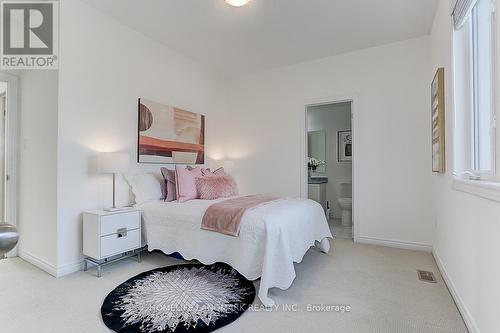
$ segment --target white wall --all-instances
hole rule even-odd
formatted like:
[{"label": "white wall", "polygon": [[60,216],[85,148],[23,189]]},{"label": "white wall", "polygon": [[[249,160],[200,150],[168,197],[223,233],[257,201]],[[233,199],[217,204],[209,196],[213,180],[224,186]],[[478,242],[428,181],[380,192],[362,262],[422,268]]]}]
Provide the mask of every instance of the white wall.
[{"label": "white wall", "polygon": [[231,82],[231,108],[225,119],[226,127],[223,133],[213,133],[215,142],[212,153],[235,161],[234,170],[243,193],[270,192],[284,195],[299,196],[303,187],[303,161],[304,151],[305,105],[313,102],[334,100],[338,98],[354,97],[353,109],[359,129],[355,144],[359,154],[358,170],[357,223],[358,241],[392,240],[401,242],[412,247],[430,249],[434,226],[430,195],[430,175],[429,84],[428,67],[429,49],[428,38],[424,37],[264,72]]},{"label": "white wall", "polygon": [[431,36],[431,49],[432,65],[427,74],[431,78],[437,67],[445,66],[446,84],[446,130],[447,174],[433,176],[433,193],[437,218],[437,225],[434,244],[434,254],[449,282],[449,286],[453,293],[471,332],[492,333],[500,332],[500,321],[497,316],[500,305],[500,284],[498,283],[500,275],[500,244],[499,240],[500,230],[500,203],[495,202],[457,191],[452,188],[453,149],[453,105],[452,72],[452,28],[450,16],[450,0],[441,0],[435,19]]},{"label": "white wall", "polygon": [[19,73],[20,107],[19,125],[20,129],[18,148],[19,153],[18,224],[21,237],[18,249],[20,256],[42,267],[53,275],[57,269],[57,216],[56,212],[57,147],[58,77],[57,71],[24,71]]},{"label": "white wall", "polygon": [[351,129],[351,112],[350,103],[339,103],[335,104],[321,105],[308,107],[307,118],[308,116],[308,130],[313,131],[324,130],[326,133],[326,163],[324,176],[328,177],[328,182],[326,185],[327,195],[327,199],[330,203],[332,217],[340,218],[342,214],[338,201],[341,194],[340,183],[352,181],[352,163],[348,162],[338,162],[337,155],[337,141],[338,131],[347,130]]},{"label": "white wall", "polygon": [[[60,67],[58,155],[58,264],[59,274],[65,274],[79,268],[82,257],[81,213],[85,210],[111,206],[111,177],[89,174],[89,157],[100,151],[121,151],[129,153],[132,161],[136,161],[137,121],[137,98],[142,97],[207,115],[207,133],[215,132],[216,117],[211,115],[225,102],[224,87],[219,77],[191,60],[179,55],[97,11],[80,1],[62,1],[61,6]],[[158,165],[139,165],[134,162],[131,166],[131,171],[160,170]],[[207,138],[208,150],[212,144],[210,134]]]}]

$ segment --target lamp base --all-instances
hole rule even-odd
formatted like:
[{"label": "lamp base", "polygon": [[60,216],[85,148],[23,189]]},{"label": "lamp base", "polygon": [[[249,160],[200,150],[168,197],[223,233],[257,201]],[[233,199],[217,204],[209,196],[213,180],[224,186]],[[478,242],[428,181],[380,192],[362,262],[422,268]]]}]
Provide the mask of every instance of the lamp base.
[{"label": "lamp base", "polygon": [[123,207],[113,207],[105,208],[102,210],[106,211],[111,212],[127,210],[134,208],[131,206],[125,206]]}]

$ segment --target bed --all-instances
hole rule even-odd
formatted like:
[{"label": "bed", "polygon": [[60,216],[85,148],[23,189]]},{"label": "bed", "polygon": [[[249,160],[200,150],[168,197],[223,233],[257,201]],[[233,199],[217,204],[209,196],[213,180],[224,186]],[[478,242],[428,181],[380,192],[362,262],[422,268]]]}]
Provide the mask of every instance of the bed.
[{"label": "bed", "polygon": [[258,294],[263,305],[271,307],[275,303],[268,295],[268,289],[275,287],[285,290],[290,287],[296,275],[293,262],[299,263],[311,246],[315,245],[323,252],[327,253],[330,248],[329,240],[332,236],[323,209],[318,203],[311,200],[294,198],[286,198],[253,208],[245,213],[242,219],[239,237],[235,237],[200,229],[201,223],[205,211],[210,205],[228,199],[206,200],[192,200],[184,203],[157,201],[150,201],[136,206],[142,209],[146,242],[150,251],[159,250],[167,254],[178,252],[187,260],[195,259],[205,264],[212,264],[216,262],[223,262],[229,264],[249,280],[261,279]]}]

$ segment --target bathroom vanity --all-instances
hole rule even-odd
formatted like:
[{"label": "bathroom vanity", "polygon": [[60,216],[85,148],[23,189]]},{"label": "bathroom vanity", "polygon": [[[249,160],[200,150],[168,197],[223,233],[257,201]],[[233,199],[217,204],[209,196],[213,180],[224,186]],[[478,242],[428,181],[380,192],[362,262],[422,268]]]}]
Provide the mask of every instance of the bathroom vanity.
[{"label": "bathroom vanity", "polygon": [[326,185],[328,182],[328,177],[313,177],[309,179],[308,186],[308,198],[317,202],[320,203],[325,211],[326,212],[327,207],[326,200],[327,202],[326,195]]}]

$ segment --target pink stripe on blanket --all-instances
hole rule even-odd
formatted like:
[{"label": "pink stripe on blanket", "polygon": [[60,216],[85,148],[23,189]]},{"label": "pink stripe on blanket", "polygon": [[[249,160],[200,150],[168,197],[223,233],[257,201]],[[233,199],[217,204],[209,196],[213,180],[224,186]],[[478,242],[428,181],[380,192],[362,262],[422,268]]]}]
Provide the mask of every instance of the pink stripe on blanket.
[{"label": "pink stripe on blanket", "polygon": [[210,205],[203,216],[201,229],[213,231],[232,236],[238,236],[240,229],[242,217],[246,211],[252,208],[281,199],[280,197],[267,195],[250,195],[227,200]]}]

